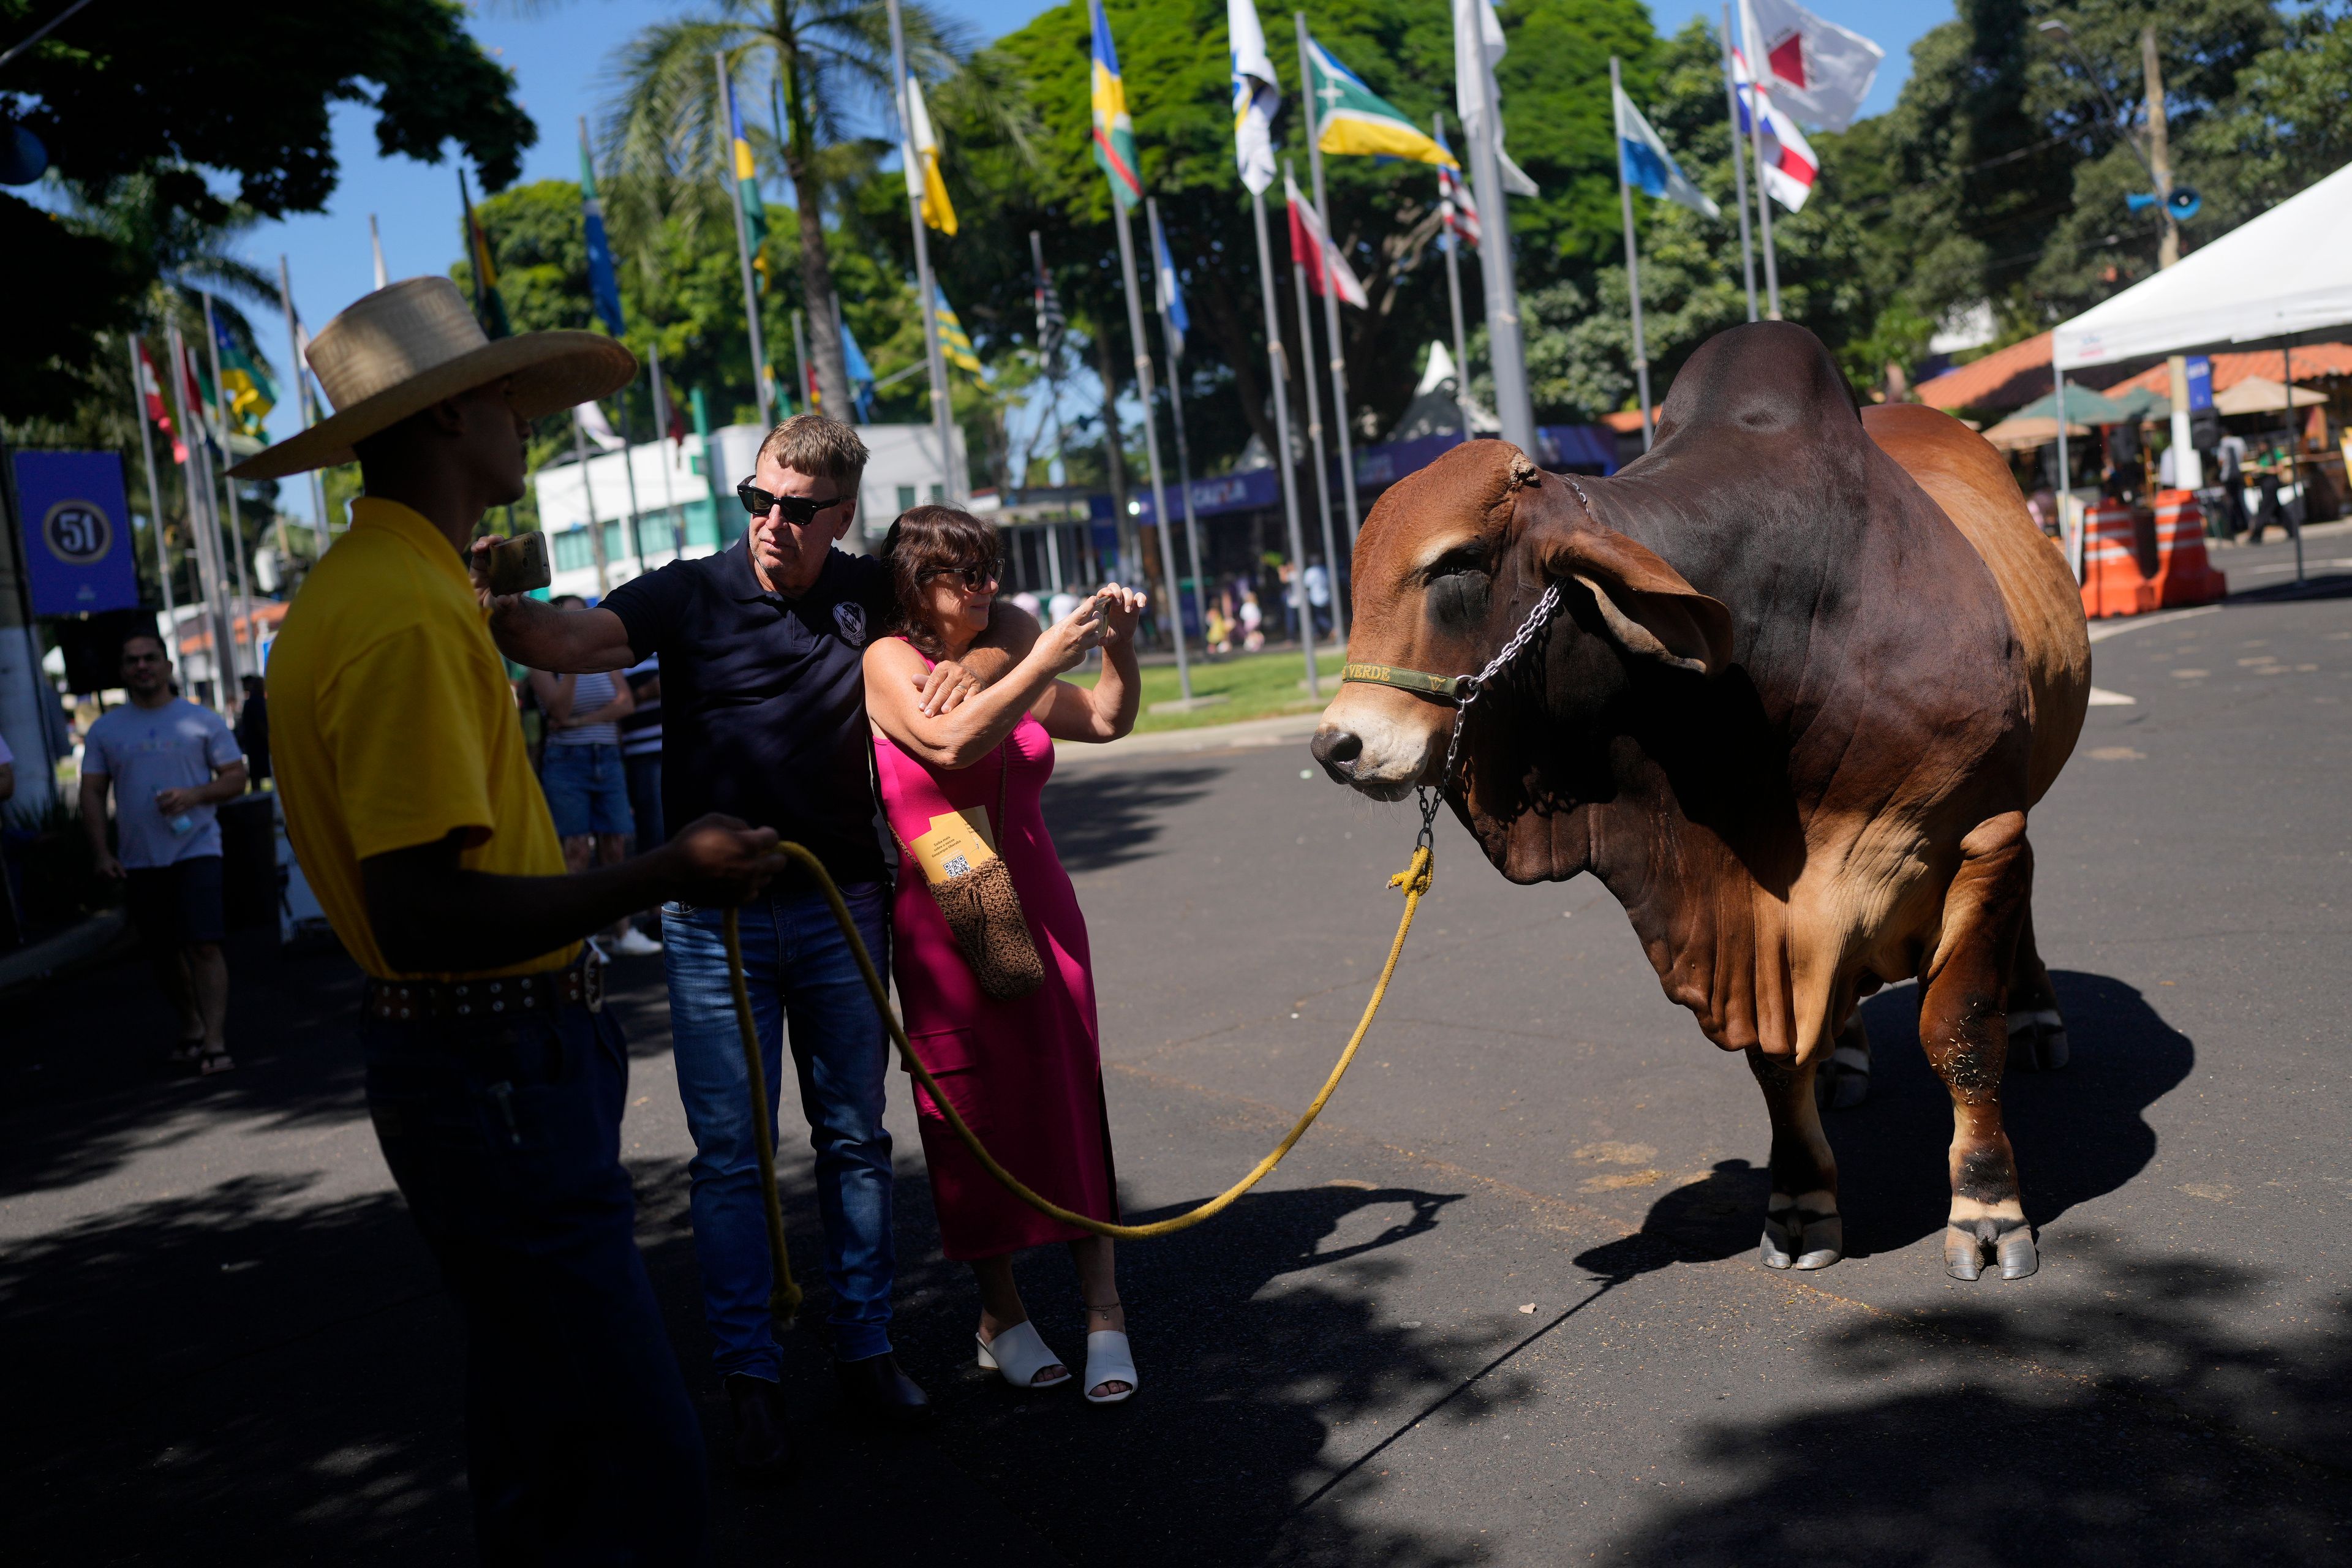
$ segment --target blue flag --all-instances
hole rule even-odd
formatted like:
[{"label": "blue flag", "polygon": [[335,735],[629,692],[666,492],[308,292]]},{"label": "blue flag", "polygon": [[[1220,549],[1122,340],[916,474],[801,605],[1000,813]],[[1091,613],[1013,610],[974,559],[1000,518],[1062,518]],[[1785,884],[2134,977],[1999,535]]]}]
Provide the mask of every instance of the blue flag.
[{"label": "blue flag", "polygon": [[1174,357],[1181,358],[1184,351],[1184,340],[1189,331],[1189,320],[1176,268],[1167,244],[1164,232],[1155,222],[1153,231],[1157,252],[1156,264],[1159,286],[1165,304],[1166,317],[1174,339],[1171,346]]},{"label": "blue flag", "polygon": [[590,289],[593,309],[613,336],[621,337],[625,331],[615,268],[601,211],[583,119],[581,130],[582,188]]},{"label": "blue flag", "polygon": [[860,423],[873,423],[876,389],[874,373],[844,320],[840,322],[839,332],[844,357],[845,375],[851,385],[853,399]]},{"label": "blue flag", "polygon": [[1653,196],[1670,199],[1710,217],[1719,217],[1719,207],[1684,175],[1650,124],[1621,89],[1614,89],[1616,119],[1622,173],[1627,184]]}]

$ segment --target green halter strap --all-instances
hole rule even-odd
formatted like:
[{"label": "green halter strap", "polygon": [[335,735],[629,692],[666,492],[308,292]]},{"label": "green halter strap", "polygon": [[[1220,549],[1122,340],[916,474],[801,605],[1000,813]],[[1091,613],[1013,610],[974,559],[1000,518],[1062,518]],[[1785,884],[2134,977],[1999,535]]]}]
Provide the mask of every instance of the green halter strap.
[{"label": "green halter strap", "polygon": [[1342,684],[1359,683],[1386,686],[1452,706],[1458,705],[1475,678],[1468,676],[1447,676],[1373,663],[1349,663],[1344,665],[1339,678]]}]

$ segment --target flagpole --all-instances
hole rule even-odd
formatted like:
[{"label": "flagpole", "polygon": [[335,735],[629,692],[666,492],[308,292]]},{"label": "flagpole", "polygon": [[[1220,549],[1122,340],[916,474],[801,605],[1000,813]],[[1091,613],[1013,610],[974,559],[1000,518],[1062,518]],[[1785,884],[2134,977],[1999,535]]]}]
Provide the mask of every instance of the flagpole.
[{"label": "flagpole", "polygon": [[795,402],[803,402],[811,399],[812,394],[807,367],[807,357],[801,310],[795,309],[792,313],[796,374],[799,379],[795,389],[799,395]]},{"label": "flagpole", "polygon": [[[208,465],[205,462],[204,437],[199,426],[191,420],[191,405],[186,395],[189,368],[184,342],[175,322],[168,327],[173,400],[187,455],[183,472],[198,572],[198,585],[205,600],[205,623],[211,671],[217,695],[224,689],[223,664],[235,665],[234,641],[221,609],[222,586],[217,563],[217,521],[212,507]],[[208,546],[206,538],[208,531],[214,534]]]},{"label": "flagpole", "polygon": [[[1328,286],[1322,290],[1329,358],[1328,363],[1347,533],[1352,553],[1360,521],[1348,416],[1348,400],[1339,300]],[[1313,201],[1328,232],[1337,234],[1327,198],[1320,136],[1320,109],[1313,106],[1313,75],[1309,63],[1307,23],[1303,10],[1294,12],[1302,92],[1310,99],[1308,145]],[[1335,631],[1344,629],[1339,569],[1335,559],[1331,566]]]},{"label": "flagpole", "polygon": [[650,376],[656,449],[660,454],[666,511],[669,518],[673,538],[673,560],[682,559],[686,543],[684,518],[676,502],[669,446],[670,417],[667,392],[662,381],[656,332],[649,344]]},{"label": "flagpole", "polygon": [[[290,279],[286,256],[281,252],[279,267],[280,293],[288,337],[290,367],[296,397],[296,411],[304,429],[316,422],[300,342],[299,321],[291,300]],[[330,531],[320,472],[315,466],[306,473],[314,504],[317,523],[314,539],[314,561],[324,552]]]},{"label": "flagpole", "polygon": [[1750,103],[1750,137],[1753,146],[1757,181],[1756,197],[1767,291],[1767,319],[1778,321],[1782,319],[1764,147],[1765,118],[1769,99],[1763,84],[1756,46],[1758,40],[1746,1],[1740,0],[1743,38],[1746,48]]},{"label": "flagpole", "polygon": [[1153,368],[1145,332],[1132,237],[1131,208],[1118,199],[1116,189],[1113,199],[1135,373],[1144,417],[1148,474],[1153,501],[1155,531],[1158,537],[1181,698],[1187,703],[1192,700],[1187,648],[1183,632],[1175,557],[1157,432]]},{"label": "flagpole", "polygon": [[1731,58],[1732,41],[1730,7],[1727,2],[1722,6],[1723,30],[1723,63],[1738,210],[1741,249],[1748,322],[1759,320],[1748,195],[1746,153],[1739,128],[1740,115]]},{"label": "flagpole", "polygon": [[[235,480],[224,471],[219,481],[227,500],[230,546],[233,553],[239,605],[232,624],[233,635],[241,650],[233,657],[240,679],[247,664],[257,673],[259,662],[249,623],[252,601]],[[208,290],[202,292],[215,403],[215,416],[225,447],[230,427],[225,382],[222,377],[213,299]],[[241,704],[241,686],[236,700]]]},{"label": "flagpole", "polygon": [[[1286,355],[1281,337],[1263,191],[1252,191],[1253,216],[1261,272],[1261,287],[1278,450],[1271,456],[1281,482],[1290,552],[1298,576],[1302,612],[1307,611],[1303,579],[1306,557],[1291,448],[1286,388]],[[1311,614],[1302,613],[1302,641],[1307,668],[1307,688],[1310,698],[1319,700],[1319,678]]]},{"label": "flagpole", "polygon": [[[737,235],[741,285],[746,304],[748,333],[757,407],[762,429],[772,426],[771,389],[766,379],[766,363],[746,216],[742,202],[740,182],[735,174],[732,144],[733,99],[724,50],[713,53],[719,96],[716,133],[720,140],[721,171],[729,190]],[[602,594],[603,554],[600,542],[598,555]]]},{"label": "flagpole", "polygon": [[126,332],[125,342],[130,353],[135,416],[140,426],[164,619],[168,636],[167,648],[176,661],[177,616],[171,574],[151,423],[145,405],[145,381],[137,335]]},{"label": "flagpole", "polygon": [[371,212],[369,219],[374,289],[379,291],[389,286],[388,273],[382,247],[377,216]]},{"label": "flagpole", "polygon": [[[1300,227],[1294,216],[1291,220],[1294,282],[1297,299],[1297,316],[1301,334],[1303,382],[1307,403],[1308,438],[1315,477],[1325,564],[1335,598],[1339,578],[1328,463],[1320,420],[1319,396],[1312,372],[1315,352],[1306,267],[1296,250]],[[1306,587],[1304,562],[1300,563],[1297,584],[1302,622],[1311,621],[1312,607]],[[1297,194],[1291,161],[1284,161],[1286,192]],[[1325,290],[1329,287],[1328,274],[1322,279]],[[1318,268],[1324,258],[1318,253]]]},{"label": "flagpole", "polygon": [[589,457],[576,408],[572,420],[575,459],[583,479],[583,500],[600,599],[610,591],[608,555],[601,522],[595,513]]},{"label": "flagpole", "polygon": [[908,78],[902,16],[898,0],[886,0],[894,71],[894,101],[899,120],[901,157],[909,178],[908,203],[914,244],[934,426],[940,440],[943,494],[950,504],[961,504],[966,478],[956,471],[952,434],[954,422],[937,316],[938,291],[931,270],[928,248],[927,226],[912,179],[919,173],[918,155],[913,144],[908,90]]},{"label": "flagpole", "polygon": [[[1173,327],[1169,289],[1156,287],[1155,290],[1164,342],[1171,360],[1169,393],[1179,470],[1179,484],[1188,548],[1192,572],[1195,609],[1206,647],[1206,605],[1203,563],[1190,478],[1188,441],[1181,405],[1182,373],[1182,337]],[[1153,248],[1155,274],[1161,256],[1173,256],[1168,251],[1154,198],[1147,198],[1146,211]]]},{"label": "flagpole", "polygon": [[[1054,591],[1061,592],[1064,583],[1057,530],[1070,524],[1066,463],[1064,451],[1065,428],[1061,411],[1060,342],[1057,338],[1049,355],[1043,336],[1043,300],[1047,281],[1039,231],[1033,230],[1029,233],[1033,267],[1041,302],[1041,333],[1038,347],[1051,400],[1049,410],[1054,419],[1053,464],[1062,469],[1062,516],[1058,522],[1047,525],[1048,565]],[[1085,557],[1082,541],[1072,567],[1082,570]]]},{"label": "flagpole", "polygon": [[1636,240],[1630,183],[1627,177],[1623,153],[1625,131],[1619,109],[1624,103],[1619,58],[1612,55],[1610,67],[1612,92],[1612,116],[1618,145],[1622,220],[1631,308],[1633,360],[1637,377],[1644,452],[1652,447],[1654,434],[1649,374],[1643,334]]},{"label": "flagpole", "polygon": [[[1460,419],[1460,439],[1466,443],[1473,436],[1470,414],[1469,377],[1458,260],[1462,227],[1458,213],[1448,219],[1442,239],[1442,248],[1445,256],[1455,365],[1456,405]],[[1436,138],[1442,144],[1444,137],[1442,109],[1433,116]]]},{"label": "flagpole", "polygon": [[1480,249],[1490,336],[1490,355],[1503,437],[1533,457],[1538,448],[1524,362],[1524,352],[1510,243],[1506,194],[1502,188],[1496,149],[1500,124],[1491,66],[1486,58],[1481,37],[1476,73],[1484,126],[1465,128],[1473,160],[1482,232]]}]

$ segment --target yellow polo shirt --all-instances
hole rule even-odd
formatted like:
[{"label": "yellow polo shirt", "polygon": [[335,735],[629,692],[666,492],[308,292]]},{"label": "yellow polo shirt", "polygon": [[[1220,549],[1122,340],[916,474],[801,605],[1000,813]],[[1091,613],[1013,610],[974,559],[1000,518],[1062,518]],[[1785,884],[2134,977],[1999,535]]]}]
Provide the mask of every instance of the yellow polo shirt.
[{"label": "yellow polo shirt", "polygon": [[[307,577],[284,619],[267,668],[273,765],[295,856],[339,938],[370,975],[410,979],[385,963],[366,913],[359,865],[373,856],[466,834],[460,862],[466,869],[503,875],[561,876],[567,868],[540,784],[530,767],[511,689],[466,570],[446,536],[413,509],[382,499],[361,499],[352,508],[352,525]],[[511,975],[562,966],[579,952],[576,943],[521,963],[470,973]]]}]

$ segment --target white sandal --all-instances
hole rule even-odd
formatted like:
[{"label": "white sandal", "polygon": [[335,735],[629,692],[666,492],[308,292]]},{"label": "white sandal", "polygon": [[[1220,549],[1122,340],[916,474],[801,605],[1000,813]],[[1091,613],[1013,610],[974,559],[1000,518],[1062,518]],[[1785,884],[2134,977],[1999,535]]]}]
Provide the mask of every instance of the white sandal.
[{"label": "white sandal", "polygon": [[[1021,1389],[1046,1389],[1069,1380],[1066,1365],[1044,1342],[1031,1321],[1026,1321],[999,1332],[992,1341],[976,1338],[979,1365],[982,1369],[997,1371],[1006,1382]],[[1041,1382],[1034,1381],[1043,1369],[1062,1364],[1061,1374]]]},{"label": "white sandal", "polygon": [[[1095,1331],[1087,1335],[1087,1352],[1084,1386],[1087,1402],[1097,1405],[1111,1405],[1129,1399],[1139,1384],[1128,1334],[1119,1331]],[[1123,1391],[1097,1395],[1094,1391],[1107,1382],[1124,1382],[1128,1386]]]}]

